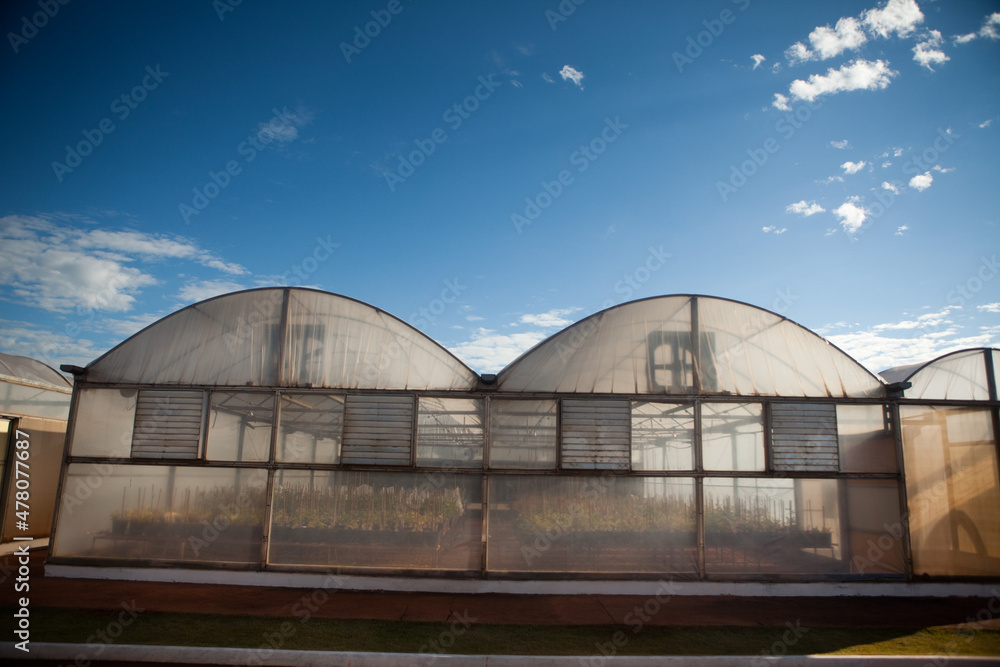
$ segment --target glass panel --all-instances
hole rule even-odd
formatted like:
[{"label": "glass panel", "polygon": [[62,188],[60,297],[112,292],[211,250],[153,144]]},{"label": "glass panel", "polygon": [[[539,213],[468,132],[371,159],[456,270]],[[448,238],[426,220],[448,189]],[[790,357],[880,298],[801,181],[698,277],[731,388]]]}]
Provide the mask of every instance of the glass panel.
[{"label": "glass panel", "polygon": [[841,470],[845,472],[897,472],[897,463],[894,439],[890,423],[887,418],[885,405],[837,405],[837,424]]},{"label": "glass panel", "polygon": [[900,407],[911,542],[914,575],[1000,576],[1000,521],[997,510],[1000,505],[996,444],[990,410],[905,405]]},{"label": "glass panel", "polygon": [[71,394],[67,387],[64,391],[56,391],[40,387],[18,384],[12,382],[0,381],[0,413],[11,415],[17,415],[42,417],[66,421],[70,408]]},{"label": "glass panel", "polygon": [[278,429],[276,457],[278,461],[301,463],[339,463],[343,428],[344,396],[320,394],[283,394],[281,400],[280,424]]},{"label": "glass panel", "polygon": [[88,389],[78,389],[78,400],[72,437],[71,454],[75,456],[87,456],[117,458],[127,457],[131,449],[136,404],[138,392],[134,389]]},{"label": "glass panel", "polygon": [[839,502],[837,481],[828,479],[705,478],[704,485],[706,568],[707,574],[744,575],[839,574],[848,572],[849,560],[842,557]]},{"label": "glass panel", "polygon": [[551,469],[556,467],[557,441],[557,402],[553,400],[518,400],[492,399],[491,404],[490,441],[490,466],[496,468]]},{"label": "glass panel", "polygon": [[762,409],[762,404],[714,403],[703,403],[702,408],[702,437],[703,467],[707,470],[724,470],[763,471],[765,467]]},{"label": "glass panel", "polygon": [[489,479],[490,491],[488,564],[489,570],[573,573],[697,573],[696,510],[694,496],[694,481],[690,478],[640,478],[609,475],[565,477],[530,475],[495,476]]},{"label": "glass panel", "polygon": [[266,470],[248,469],[191,468],[167,466],[115,465],[103,464],[70,464],[63,486],[60,511],[53,547],[55,557],[79,557],[116,560],[155,560],[207,562],[259,563],[267,474]]},{"label": "glass panel", "polygon": [[850,573],[865,575],[905,575],[903,544],[903,527],[900,515],[899,488],[896,480],[846,480],[847,496],[847,533],[845,537],[850,553]]},{"label": "glass panel", "polygon": [[655,403],[633,402],[631,423],[632,435],[632,470],[668,471],[694,469],[694,407],[690,405]]},{"label": "glass panel", "polygon": [[417,466],[444,466],[460,468],[477,468],[482,466],[483,454],[483,403],[482,399],[420,397],[417,436]]},{"label": "glass panel", "polygon": [[267,461],[269,457],[274,400],[274,394],[243,392],[212,392],[211,397],[207,446],[207,458],[211,460],[232,461]]},{"label": "glass panel", "polygon": [[279,470],[275,475],[269,562],[277,564],[294,564],[339,567],[447,570],[479,570],[481,561],[482,518],[481,517],[481,476],[427,471],[423,473]]}]

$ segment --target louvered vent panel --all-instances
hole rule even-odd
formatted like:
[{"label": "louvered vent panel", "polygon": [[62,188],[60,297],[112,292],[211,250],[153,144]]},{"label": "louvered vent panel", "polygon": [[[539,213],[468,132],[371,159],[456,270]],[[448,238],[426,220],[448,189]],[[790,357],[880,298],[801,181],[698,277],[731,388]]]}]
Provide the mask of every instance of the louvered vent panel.
[{"label": "louvered vent panel", "polygon": [[630,403],[626,401],[608,400],[564,400],[562,404],[561,443],[562,467],[569,469],[628,469],[630,460]]},{"label": "louvered vent panel", "polygon": [[132,456],[138,458],[186,459],[197,458],[203,420],[204,395],[200,391],[140,390],[138,395],[132,443]]},{"label": "louvered vent panel", "polygon": [[839,471],[838,441],[835,404],[771,404],[771,426],[774,469],[784,471]]},{"label": "louvered vent panel", "polygon": [[411,454],[414,406],[413,398],[409,396],[379,396],[349,395],[346,400],[344,438],[342,452],[342,462],[346,464],[360,464],[410,465]]}]

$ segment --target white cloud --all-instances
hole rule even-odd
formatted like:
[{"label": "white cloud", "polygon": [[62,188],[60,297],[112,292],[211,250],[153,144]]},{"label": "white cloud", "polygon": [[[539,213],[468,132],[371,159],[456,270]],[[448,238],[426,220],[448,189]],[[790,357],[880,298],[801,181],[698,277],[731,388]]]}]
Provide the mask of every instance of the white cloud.
[{"label": "white cloud", "polygon": [[785,50],[785,56],[789,63],[793,65],[799,64],[813,59],[814,55],[802,42],[797,42]]},{"label": "white cloud", "polygon": [[847,175],[852,175],[857,173],[869,164],[865,161],[856,162],[848,161],[840,165]]},{"label": "white cloud", "polygon": [[911,178],[909,182],[910,187],[919,191],[923,191],[927,189],[932,185],[933,177],[930,171],[928,171],[922,174],[919,174]]},{"label": "white cloud", "polygon": [[792,213],[801,214],[806,217],[808,217],[818,213],[825,212],[824,208],[814,201],[808,202],[801,200],[801,201],[791,204],[786,207],[786,213]]},{"label": "white cloud", "polygon": [[899,236],[903,236],[905,232],[909,230],[910,228],[906,225],[901,225],[903,226],[898,226],[896,231],[893,235]]},{"label": "white cloud", "polygon": [[565,317],[581,309],[577,308],[566,308],[564,309],[553,309],[544,313],[536,314],[527,314],[523,315],[519,318],[518,322],[522,324],[527,324],[546,328],[551,327],[565,327],[574,322]]},{"label": "white cloud", "polygon": [[982,129],[988,128],[992,123],[994,119],[987,119],[978,125],[979,128]]},{"label": "white cloud", "polygon": [[859,199],[856,197],[852,197],[838,208],[833,210],[834,215],[838,218],[843,230],[849,234],[853,234],[862,227],[869,213],[867,209],[862,206],[858,205]]},{"label": "white cloud", "polygon": [[278,145],[289,143],[297,139],[299,135],[299,128],[312,122],[313,116],[310,111],[300,108],[293,112],[289,111],[285,107],[280,114],[276,114],[266,122],[259,123],[257,135],[263,142],[269,143],[273,142]]},{"label": "white cloud", "polygon": [[583,88],[582,81],[585,78],[583,73],[568,65],[565,65],[559,72],[563,80],[570,80],[581,89]]},{"label": "white cloud", "polygon": [[766,60],[765,56],[759,54],[755,54],[750,57],[753,61],[753,65],[752,69],[755,70]]},{"label": "white cloud", "polygon": [[534,331],[510,334],[499,334],[492,330],[481,328],[474,332],[470,340],[448,347],[449,350],[479,372],[497,372],[523,353],[546,338],[547,334],[541,331]]},{"label": "white cloud", "polygon": [[859,21],[852,17],[844,17],[839,19],[834,28],[827,26],[818,27],[808,36],[816,58],[822,60],[834,57],[849,49],[856,50],[862,46],[867,40],[867,36],[862,29]]},{"label": "white cloud", "polygon": [[554,79],[549,75],[546,73],[542,73],[541,78],[545,81],[549,83],[554,83]]},{"label": "white cloud", "polygon": [[897,73],[889,68],[883,59],[872,62],[858,59],[837,69],[830,68],[825,75],[812,74],[807,81],[799,79],[792,82],[788,90],[792,98],[808,101],[813,101],[820,96],[855,90],[877,90],[886,88]]},{"label": "white cloud", "polygon": [[485,320],[485,318],[480,316],[474,315],[468,315],[465,317],[466,321],[472,322],[483,321]]},{"label": "white cloud", "polygon": [[840,141],[831,140],[830,145],[834,148],[842,150],[845,149],[850,148],[849,140],[845,139]]},{"label": "white cloud", "polygon": [[895,195],[899,195],[900,191],[899,187],[895,184],[887,181],[882,181],[881,188],[890,192]]},{"label": "white cloud", "polygon": [[775,62],[774,64],[773,62],[771,69],[772,73],[777,73],[781,71],[782,67],[781,63],[779,62]]},{"label": "white cloud", "polygon": [[978,32],[973,32],[962,35],[953,36],[953,43],[959,45],[968,43],[978,38],[984,38],[994,40],[1000,39],[1000,12],[994,12],[986,17]]},{"label": "white cloud", "polygon": [[925,18],[915,0],[889,0],[884,7],[863,12],[862,19],[867,29],[873,33],[883,38],[889,38],[894,34],[902,38],[908,37]]},{"label": "white cloud", "polygon": [[948,305],[939,311],[926,313],[914,319],[910,318],[897,322],[884,323],[847,333],[827,336],[829,340],[869,368],[881,370],[892,367],[929,361],[946,353],[972,347],[993,346],[997,344],[997,330],[984,327],[979,334],[965,335],[965,324],[955,318],[961,315],[960,309]]},{"label": "white cloud", "polygon": [[779,228],[775,226],[764,226],[761,230],[765,233],[772,233],[776,235],[779,235],[787,231],[787,228]]},{"label": "white cloud", "polygon": [[837,182],[844,182],[844,177],[837,175],[832,175],[824,179],[816,182],[821,184],[828,185]]},{"label": "white cloud", "polygon": [[25,356],[41,361],[57,369],[62,364],[85,366],[106,350],[96,348],[94,342],[78,335],[69,335],[57,333],[30,323],[6,320],[0,320],[0,349],[9,354]]},{"label": "white cloud", "polygon": [[940,65],[951,59],[945,53],[938,48],[943,41],[940,32],[936,30],[930,30],[922,41],[913,47],[914,59],[917,63],[931,71],[934,71],[933,65]]},{"label": "white cloud", "polygon": [[199,280],[189,282],[182,287],[180,291],[176,296],[179,300],[187,304],[198,302],[220,295],[245,289],[243,285],[230,281],[208,280]]},{"label": "white cloud", "polygon": [[788,98],[780,93],[776,93],[772,105],[776,108],[783,111],[791,111],[791,108],[788,104]]},{"label": "white cloud", "polygon": [[144,288],[159,283],[154,276],[133,265],[137,260],[148,264],[166,259],[186,260],[233,274],[247,273],[243,267],[226,262],[184,238],[125,230],[114,231],[59,224],[54,216],[8,216],[0,219],[0,285],[4,286],[0,293],[5,299],[56,312],[69,312],[75,309],[91,309],[113,312],[125,312],[133,308],[137,294]]},{"label": "white cloud", "polygon": [[977,310],[983,312],[996,313],[1000,313],[1000,302],[996,302],[992,303],[986,304],[976,306]]}]

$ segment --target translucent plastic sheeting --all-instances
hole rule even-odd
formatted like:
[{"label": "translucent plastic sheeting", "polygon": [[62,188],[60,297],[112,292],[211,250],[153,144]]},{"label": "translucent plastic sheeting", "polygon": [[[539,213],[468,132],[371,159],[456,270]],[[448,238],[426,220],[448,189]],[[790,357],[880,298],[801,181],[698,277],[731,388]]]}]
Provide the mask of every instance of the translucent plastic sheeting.
[{"label": "translucent plastic sheeting", "polygon": [[914,574],[953,576],[998,576],[1000,572],[1000,480],[998,476],[997,451],[990,409],[976,409],[902,405],[900,412]]},{"label": "translucent plastic sheeting", "polygon": [[763,418],[763,406],[757,403],[703,403],[702,408],[702,441],[703,465],[705,470],[763,471],[766,466],[764,447]]},{"label": "translucent plastic sheeting", "polygon": [[50,385],[56,388],[66,390],[71,389],[72,383],[61,373],[44,363],[28,357],[0,353],[0,376],[7,376],[13,379],[23,380],[29,382]]},{"label": "translucent plastic sheeting", "polygon": [[344,397],[336,395],[284,393],[281,398],[280,422],[277,437],[276,459],[281,462],[339,464],[343,430]]},{"label": "translucent plastic sheeting", "polygon": [[484,407],[482,399],[420,397],[418,404],[417,449],[416,461],[418,466],[438,466],[460,468],[481,468],[483,460],[484,432]]},{"label": "translucent plastic sheeting", "polygon": [[423,473],[397,473],[333,471],[278,470],[275,474],[269,553],[269,563],[330,567],[455,570],[479,570],[481,562],[482,520],[481,502],[482,480],[481,475],[465,475],[431,471]]},{"label": "translucent plastic sheeting", "polygon": [[855,575],[904,575],[898,484],[895,480],[777,479],[706,478],[704,484],[706,570],[709,575],[746,576]]},{"label": "translucent plastic sheeting", "polygon": [[564,477],[530,475],[494,476],[489,479],[489,530],[487,564],[490,571],[582,573],[676,573],[695,574],[697,570],[696,508],[693,478],[632,478],[608,473],[602,476]]},{"label": "translucent plastic sheeting", "polygon": [[652,471],[694,470],[694,446],[695,422],[693,405],[652,402],[633,402],[631,413],[631,453],[633,470]]},{"label": "translucent plastic sheeting", "polygon": [[52,551],[53,557],[73,557],[122,561],[149,561],[221,562],[251,564],[260,563],[267,471],[260,469],[225,469],[79,463],[69,465],[65,479]]},{"label": "translucent plastic sheeting", "polygon": [[211,392],[206,453],[206,459],[220,461],[267,461],[269,457],[274,408],[274,393],[237,392]]},{"label": "translucent plastic sheeting", "polygon": [[[26,417],[18,420],[16,429],[21,432],[20,438],[15,431],[11,432],[9,446],[11,450],[7,472],[7,496],[3,501],[3,514],[2,539],[5,543],[15,537],[44,537],[49,535],[51,529],[53,509],[55,505],[65,439],[65,423],[53,420]],[[17,456],[16,443],[18,439],[25,440],[25,435],[29,445],[29,468],[16,466]],[[26,504],[31,507],[26,529],[18,526],[23,517],[16,514],[25,510],[25,504],[17,505],[17,494],[26,490],[30,493]],[[0,441],[6,438],[6,434],[0,432]],[[0,420],[1,424],[8,420]]]},{"label": "translucent plastic sheeting", "polygon": [[430,338],[392,316],[363,303],[322,292],[307,290],[291,290],[288,317],[288,342],[283,381],[284,386],[301,386],[382,389],[426,389],[449,390],[471,389],[477,386],[479,377],[453,355]]},{"label": "translucent plastic sheeting", "polygon": [[557,401],[549,399],[532,400],[504,399],[496,398],[491,400],[490,443],[490,466],[494,468],[523,469],[552,469],[556,467],[557,457]]},{"label": "translucent plastic sheeting", "polygon": [[840,470],[844,472],[897,472],[897,461],[893,433],[883,405],[841,405],[836,406],[840,462]]},{"label": "translucent plastic sheeting", "polygon": [[784,318],[749,305],[710,297],[698,297],[694,309],[692,296],[665,296],[624,304],[596,314],[547,339],[502,371],[498,379],[499,391],[544,391],[582,393],[675,394],[715,394],[832,397],[864,397],[885,395],[881,381],[848,356],[813,333]]},{"label": "translucent plastic sheeting", "polygon": [[0,377],[0,413],[9,415],[30,416],[64,420],[68,418],[71,396],[69,390],[57,391],[32,384],[23,384],[5,381]]},{"label": "translucent plastic sheeting", "polygon": [[477,386],[478,376],[436,342],[394,317],[358,301],[320,291],[297,288],[288,289],[287,317],[283,319],[285,289],[277,288],[234,293],[195,304],[162,319],[107,353],[87,368],[87,382],[124,382],[153,385],[269,386],[420,390],[470,389]]},{"label": "translucent plastic sheeting", "polygon": [[989,350],[976,349],[963,351],[945,356],[931,362],[913,374],[908,380],[913,386],[904,392],[905,397],[911,399],[954,400],[989,400],[988,382],[984,354],[995,353]]},{"label": "translucent plastic sheeting", "polygon": [[77,402],[74,427],[70,439],[70,452],[72,456],[83,457],[88,456],[114,458],[128,457],[130,454],[138,392],[134,389],[76,388]]}]

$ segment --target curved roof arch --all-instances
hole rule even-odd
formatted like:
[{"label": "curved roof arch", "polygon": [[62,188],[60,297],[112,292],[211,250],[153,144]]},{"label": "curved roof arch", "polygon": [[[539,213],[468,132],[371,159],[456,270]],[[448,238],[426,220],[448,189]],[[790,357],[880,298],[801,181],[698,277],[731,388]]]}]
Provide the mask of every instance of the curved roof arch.
[{"label": "curved roof arch", "polygon": [[64,391],[71,389],[72,385],[71,381],[61,373],[47,364],[29,357],[12,355],[0,353],[0,377],[4,376],[16,380],[24,381],[34,384],[50,385],[54,388]]},{"label": "curved roof arch", "polygon": [[669,295],[649,298],[617,305],[590,316],[547,338],[498,373],[498,391],[615,394],[691,395],[700,394],[806,397],[884,397],[885,383],[844,352],[807,328],[770,311],[733,300],[701,295]]},{"label": "curved roof arch", "polygon": [[909,399],[952,400],[990,400],[990,373],[994,374],[992,380],[994,388],[1000,380],[1000,350],[989,348],[969,348],[944,354],[925,363],[902,366],[882,371],[881,376],[889,382],[910,382],[912,386],[904,391],[904,396]]},{"label": "curved roof arch", "polygon": [[196,386],[267,386],[397,390],[467,390],[477,386],[479,376],[445,348],[407,323],[368,304],[344,296],[309,288],[273,287],[235,292],[192,304],[146,327],[87,366],[85,376],[87,382]]}]

